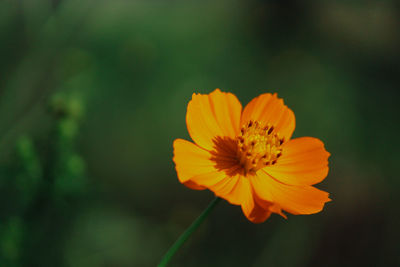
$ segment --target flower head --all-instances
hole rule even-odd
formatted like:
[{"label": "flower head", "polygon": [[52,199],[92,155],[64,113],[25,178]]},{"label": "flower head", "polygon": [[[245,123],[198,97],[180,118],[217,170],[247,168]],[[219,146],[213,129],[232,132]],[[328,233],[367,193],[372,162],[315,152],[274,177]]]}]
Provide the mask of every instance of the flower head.
[{"label": "flower head", "polygon": [[255,98],[242,110],[242,106],[236,96],[217,89],[208,95],[194,94],[187,108],[186,121],[189,133],[194,143],[179,138],[174,141],[174,160],[179,181],[191,189],[201,190],[206,189],[213,191],[216,195],[235,205],[240,205],[245,215],[251,222],[258,223],[265,221],[273,212],[287,218],[283,211],[293,214],[313,214],[322,210],[326,202],[330,201],[328,193],[311,186],[322,181],[328,175],[328,158],[330,154],[325,150],[324,145],[319,139],[308,137],[290,139],[295,128],[295,115],[275,94],[263,94]]}]

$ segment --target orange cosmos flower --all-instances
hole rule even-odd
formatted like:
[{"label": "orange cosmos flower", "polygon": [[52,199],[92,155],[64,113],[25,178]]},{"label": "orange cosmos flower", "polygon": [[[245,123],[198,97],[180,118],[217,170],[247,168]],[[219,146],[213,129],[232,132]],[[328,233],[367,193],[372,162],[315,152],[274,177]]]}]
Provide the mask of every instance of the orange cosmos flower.
[{"label": "orange cosmos flower", "polygon": [[195,144],[185,140],[179,139],[174,140],[174,160],[179,181],[191,189],[201,190],[208,189],[214,192],[216,196],[220,197],[235,205],[241,205],[242,211],[249,220],[255,223],[263,222],[274,212],[286,218],[282,210],[294,214],[313,214],[322,210],[326,202],[330,201],[328,193],[311,186],[322,181],[328,175],[328,158],[330,154],[325,150],[324,145],[319,139],[308,137],[290,139],[295,128],[295,115],[275,94],[263,94],[254,99],[242,110],[242,106],[236,96],[217,89],[208,95],[194,94],[187,108],[186,120],[188,131]]}]

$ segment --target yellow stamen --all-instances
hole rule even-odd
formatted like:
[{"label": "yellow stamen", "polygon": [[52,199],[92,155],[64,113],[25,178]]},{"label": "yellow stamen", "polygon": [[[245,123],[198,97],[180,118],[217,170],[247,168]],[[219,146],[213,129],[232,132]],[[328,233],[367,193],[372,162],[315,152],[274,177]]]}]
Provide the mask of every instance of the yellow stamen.
[{"label": "yellow stamen", "polygon": [[242,126],[240,133],[237,138],[238,150],[237,154],[239,162],[243,166],[245,173],[254,172],[263,167],[276,164],[277,160],[282,154],[281,146],[284,141],[275,130],[274,126],[268,125],[263,126],[259,121],[254,121],[250,120],[249,122]]}]

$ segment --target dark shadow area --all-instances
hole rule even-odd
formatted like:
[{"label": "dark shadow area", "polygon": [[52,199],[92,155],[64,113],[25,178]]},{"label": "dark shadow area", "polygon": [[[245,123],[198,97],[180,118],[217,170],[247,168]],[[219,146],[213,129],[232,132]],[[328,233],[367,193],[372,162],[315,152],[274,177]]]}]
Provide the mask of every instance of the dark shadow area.
[{"label": "dark shadow area", "polygon": [[241,167],[237,158],[237,140],[227,137],[216,136],[213,140],[214,146],[214,150],[210,152],[212,155],[211,160],[215,162],[215,168],[226,173],[230,177],[234,176],[238,174],[243,174],[243,170],[242,165]]}]

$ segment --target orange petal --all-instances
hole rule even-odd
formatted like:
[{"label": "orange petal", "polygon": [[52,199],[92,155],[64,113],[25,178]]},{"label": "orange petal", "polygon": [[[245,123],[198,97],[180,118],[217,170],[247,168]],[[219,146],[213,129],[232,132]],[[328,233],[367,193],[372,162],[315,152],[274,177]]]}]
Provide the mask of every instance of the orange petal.
[{"label": "orange petal", "polygon": [[287,216],[282,212],[281,208],[277,203],[273,203],[269,201],[263,200],[258,197],[257,194],[253,194],[256,196],[254,196],[256,201],[263,209],[268,210],[273,213],[279,214],[281,216],[286,219],[287,219]]},{"label": "orange petal", "polygon": [[221,92],[218,88],[208,95],[196,94],[192,94],[192,100],[189,102],[187,110],[186,121],[189,133],[194,142],[203,148],[208,150],[212,150],[214,146],[213,140],[215,137],[222,136],[233,138],[238,134],[242,106],[236,96],[230,93]]},{"label": "orange petal", "polygon": [[293,214],[311,214],[316,213],[322,210],[326,202],[330,201],[328,193],[320,190],[312,186],[304,185],[306,186],[298,186],[288,185],[278,182],[264,171],[260,170],[253,176],[250,179],[253,188],[257,196],[262,199],[271,202],[276,203],[284,210]]},{"label": "orange petal", "polygon": [[[179,180],[189,188],[199,190],[207,188],[214,192],[218,196],[225,199],[232,204],[240,205],[248,189],[242,182],[243,177],[237,172],[240,170],[240,166],[233,165],[228,161],[226,159],[224,154],[220,157],[213,154],[188,141],[180,139],[176,139],[174,142],[174,159]],[[228,169],[219,169],[220,164]],[[225,165],[220,163],[221,159],[225,161]]]},{"label": "orange petal", "polygon": [[230,203],[236,205],[240,205],[246,197],[249,189],[242,181],[246,179],[240,175],[236,175],[234,176],[225,176],[225,178],[219,182],[215,184],[207,186],[210,190],[214,192],[216,196],[220,197],[226,200]]},{"label": "orange petal", "polygon": [[295,128],[295,117],[293,112],[284,104],[282,99],[277,98],[277,94],[266,93],[259,96],[255,98],[247,104],[243,112],[240,126],[246,123],[250,120],[256,120],[261,122],[266,125],[268,123],[273,126],[280,135],[285,138],[285,141],[289,140]]},{"label": "orange petal", "polygon": [[207,188],[198,185],[192,181],[190,180],[185,181],[187,182],[183,182],[184,185],[189,188],[195,190],[203,190]]},{"label": "orange petal", "polygon": [[278,204],[274,203],[270,206],[269,205],[269,210],[274,213],[278,214],[284,218],[287,219],[287,216],[282,212],[281,208]]},{"label": "orange petal", "polygon": [[249,181],[247,178],[243,178],[245,179],[242,179],[242,188],[247,190],[243,190],[243,198],[241,206],[243,212],[248,219],[249,220],[254,223],[261,223],[263,222],[270,217],[271,213],[270,211],[263,208],[257,203],[254,195],[253,194],[251,186]]},{"label": "orange petal", "polygon": [[211,159],[212,156],[211,153],[188,141],[181,139],[176,139],[173,144],[174,150],[174,154],[173,161],[175,162],[178,178],[180,182],[193,189],[204,189],[205,187],[201,186],[194,182],[190,180],[191,178],[199,175],[210,174],[207,178],[213,182],[210,183],[214,184],[220,181],[223,177],[223,175],[220,175],[218,170],[214,167],[215,163]]},{"label": "orange petal", "polygon": [[293,139],[283,145],[282,152],[282,156],[280,157],[275,165],[263,168],[265,171],[276,179],[283,183],[293,185],[312,185],[320,182],[328,175],[328,158],[331,154],[325,150],[323,142],[316,138],[308,137],[299,138]]}]

